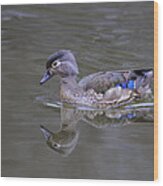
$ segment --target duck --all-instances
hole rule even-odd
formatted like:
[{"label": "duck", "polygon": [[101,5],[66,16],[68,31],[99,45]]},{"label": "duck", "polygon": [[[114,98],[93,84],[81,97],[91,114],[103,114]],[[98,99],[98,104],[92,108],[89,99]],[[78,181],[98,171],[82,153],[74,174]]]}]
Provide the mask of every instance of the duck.
[{"label": "duck", "polygon": [[90,126],[97,129],[104,129],[108,127],[119,127],[135,125],[135,124],[140,123],[140,118],[142,122],[149,122],[147,123],[153,122],[153,108],[146,108],[128,109],[124,109],[92,110],[78,110],[77,108],[73,107],[71,108],[61,107],[60,112],[60,118],[59,129],[56,131],[49,130],[46,126],[42,125],[40,125],[40,130],[42,134],[47,146],[54,151],[63,157],[68,157],[75,149],[78,145],[78,142],[80,138],[80,129],[79,125],[82,123]]},{"label": "duck", "polygon": [[75,110],[75,108],[69,108],[61,107],[60,112],[60,117],[61,121],[60,123],[60,127],[58,131],[53,132],[44,126],[42,125],[40,125],[40,129],[43,135],[47,145],[49,147],[53,150],[57,152],[65,157],[69,155],[75,148],[77,144],[79,136],[79,130],[77,126],[77,123],[81,120],[82,116],[82,113]]},{"label": "duck", "polygon": [[46,71],[42,77],[40,81],[40,85],[42,85],[56,75],[60,77],[60,99],[62,103],[72,104],[86,106],[93,108],[102,109],[116,108],[128,104],[143,100],[151,99],[152,95],[153,69],[151,68],[136,69],[130,70],[103,71],[93,73],[84,77],[80,81],[76,81],[79,74],[79,69],[74,54],[69,50],[60,50],[49,56],[46,65]]},{"label": "duck", "polygon": [[140,123],[140,119],[142,123],[143,122],[153,123],[154,118],[153,113],[153,108],[149,108],[119,109],[97,110],[78,110],[77,108],[73,107],[72,108],[66,107],[64,107],[64,106],[60,108],[60,119],[59,128],[57,131],[53,131],[49,130],[46,126],[42,125],[40,125],[40,130],[42,134],[47,146],[51,149],[56,152],[63,157],[67,157],[68,156],[74,151],[78,144],[79,139],[81,134],[80,130],[81,128],[79,127],[81,123],[85,124],[97,129],[104,129],[110,127],[120,127],[134,125]]}]

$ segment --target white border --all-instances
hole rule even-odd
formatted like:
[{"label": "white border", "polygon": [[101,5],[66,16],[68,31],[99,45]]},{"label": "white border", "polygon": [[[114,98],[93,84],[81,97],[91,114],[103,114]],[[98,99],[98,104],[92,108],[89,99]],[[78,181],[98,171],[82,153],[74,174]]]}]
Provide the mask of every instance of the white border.
[{"label": "white border", "polygon": [[[162,145],[161,143],[163,140],[163,126],[162,128],[163,122],[163,118],[162,121],[160,115],[162,110],[163,113],[163,104],[161,105],[163,98],[161,100],[161,98],[163,94],[163,90],[160,81],[163,80],[163,52],[161,52],[163,49],[163,38],[161,34],[163,33],[163,20],[163,8],[163,0],[157,0],[159,7],[159,38],[159,74],[158,72],[159,78],[159,180],[155,182],[137,181],[127,181],[97,180],[77,180],[63,179],[59,179],[29,178],[0,178],[0,185],[3,186],[14,186],[12,185],[21,186],[30,186],[35,186],[37,183],[40,186],[46,185],[51,186],[57,185],[70,186],[74,186],[78,185],[79,186],[84,184],[86,186],[93,186],[96,184],[103,186],[106,185],[112,186],[116,186],[120,184],[122,186],[131,185],[132,183],[132,186],[139,185],[139,186],[144,185],[153,185],[155,184],[160,186],[163,185],[163,169],[162,171],[163,164],[161,159],[163,158],[162,147],[161,149]],[[1,0],[0,4],[2,5],[7,4],[30,4],[30,3],[34,4],[59,3],[68,3],[73,2],[71,3],[88,2],[121,2],[125,0],[71,0],[46,0],[48,1],[42,0]],[[137,0],[127,0],[131,2]]]},{"label": "white border", "polygon": [[[122,2],[127,1],[125,2],[132,1],[130,2],[135,1],[144,1],[142,0],[1,0],[1,4],[3,5],[4,4],[31,4],[29,3],[34,4],[40,4],[44,3],[42,4],[58,3],[81,3],[96,2]],[[147,1],[151,1],[153,0],[149,0]]]}]

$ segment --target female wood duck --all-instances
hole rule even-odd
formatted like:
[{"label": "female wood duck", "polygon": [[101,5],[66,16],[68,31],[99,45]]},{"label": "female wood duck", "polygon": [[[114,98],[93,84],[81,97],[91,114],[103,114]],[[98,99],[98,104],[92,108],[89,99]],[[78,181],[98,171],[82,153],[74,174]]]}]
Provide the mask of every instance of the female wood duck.
[{"label": "female wood duck", "polygon": [[84,123],[96,128],[96,129],[100,129],[108,127],[122,127],[124,126],[137,124],[141,122],[151,122],[153,123],[154,118],[153,112],[153,108],[121,109],[117,109],[99,110],[101,109],[95,110],[78,110],[77,108],[73,107],[71,108],[61,107],[60,112],[61,119],[60,126],[59,130],[55,131],[52,131],[47,128],[46,127],[41,125],[40,129],[46,141],[47,146],[65,157],[71,154],[76,147],[78,143],[78,141],[80,137],[80,127],[77,126],[81,123],[79,122],[80,120],[83,125],[83,121]]},{"label": "female wood duck", "polygon": [[151,87],[152,82],[153,78],[153,69],[129,70],[124,71],[104,72],[100,72],[89,75],[80,80],[78,84],[77,79],[77,75],[79,74],[78,67],[76,60],[72,52],[68,50],[61,50],[49,56],[46,66],[46,71],[40,82],[41,85],[45,83],[48,80],[55,75],[59,75],[61,80],[60,91],[60,97],[62,102],[66,103],[83,105],[95,108],[106,109],[113,107],[118,107],[122,105],[130,103],[136,100],[142,99],[150,97],[152,92]]}]

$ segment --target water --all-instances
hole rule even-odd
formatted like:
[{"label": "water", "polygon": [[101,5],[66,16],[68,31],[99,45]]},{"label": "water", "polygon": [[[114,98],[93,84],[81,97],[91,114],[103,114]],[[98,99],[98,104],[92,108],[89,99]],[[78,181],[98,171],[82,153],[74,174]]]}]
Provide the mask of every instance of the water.
[{"label": "water", "polygon": [[[73,51],[77,59],[80,70],[80,78],[86,75],[102,70],[129,69],[136,68],[153,67],[153,2],[141,2],[137,3],[118,3],[43,5],[2,6],[2,116],[2,176],[30,177],[77,178],[112,179],[128,179],[153,180],[153,109],[148,109],[135,111],[129,109],[125,114],[123,110],[108,112],[81,111],[74,108],[54,108],[43,104],[43,101],[59,101],[59,80],[56,76],[44,86],[40,87],[39,82],[44,71],[47,58],[50,54],[60,49],[69,49]],[[61,135],[61,131],[66,130],[67,139],[61,142],[69,145],[67,149],[55,151],[48,147],[40,129],[41,124],[48,130]],[[56,140],[54,136],[53,143]]]}]

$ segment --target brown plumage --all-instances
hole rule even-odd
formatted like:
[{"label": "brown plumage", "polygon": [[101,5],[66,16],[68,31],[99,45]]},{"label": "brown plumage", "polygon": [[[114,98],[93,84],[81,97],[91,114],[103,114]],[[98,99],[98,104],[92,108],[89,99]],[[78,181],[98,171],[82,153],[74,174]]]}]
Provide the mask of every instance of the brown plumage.
[{"label": "brown plumage", "polygon": [[153,70],[151,69],[132,70],[108,72],[98,72],[87,76],[82,79],[78,83],[76,79],[79,72],[77,64],[74,56],[71,51],[67,50],[60,50],[49,57],[46,66],[47,70],[40,82],[40,85],[44,83],[48,80],[55,75],[59,75],[61,79],[60,92],[60,97],[62,102],[84,105],[91,107],[100,108],[104,109],[105,108],[118,107],[122,105],[127,104],[139,99],[146,99],[152,96],[152,91],[151,87],[153,78]]}]

